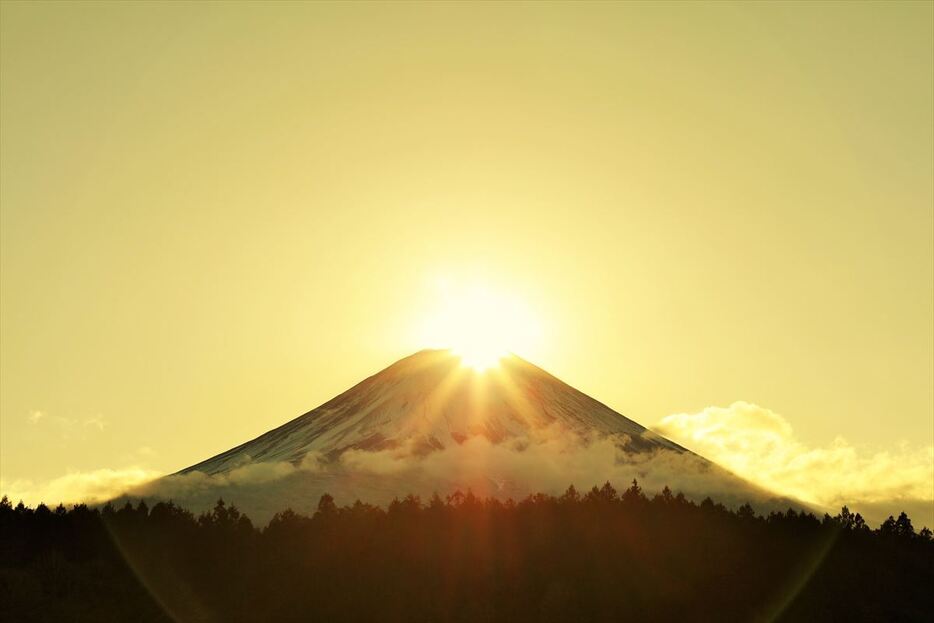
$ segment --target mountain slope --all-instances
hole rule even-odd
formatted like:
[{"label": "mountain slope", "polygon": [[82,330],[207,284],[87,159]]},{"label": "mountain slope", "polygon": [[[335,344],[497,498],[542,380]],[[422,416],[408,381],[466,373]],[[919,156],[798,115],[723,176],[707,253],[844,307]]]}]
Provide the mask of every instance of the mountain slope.
[{"label": "mountain slope", "polygon": [[426,350],[402,359],[317,408],[257,438],[179,472],[222,473],[251,462],[300,462],[310,453],[318,453],[333,461],[349,449],[374,451],[395,448],[408,441],[424,454],[479,435],[495,443],[514,438],[532,436],[554,427],[582,436],[597,434],[615,438],[635,452],[658,448],[686,452],[682,447],[654,433],[515,355],[504,358],[499,367],[480,374],[461,365],[457,357],[444,350]]}]

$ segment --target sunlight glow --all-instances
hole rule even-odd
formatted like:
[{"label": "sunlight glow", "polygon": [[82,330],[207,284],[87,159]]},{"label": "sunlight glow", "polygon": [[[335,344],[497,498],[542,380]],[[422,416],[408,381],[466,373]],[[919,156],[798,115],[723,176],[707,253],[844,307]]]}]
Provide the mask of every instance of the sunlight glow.
[{"label": "sunlight glow", "polygon": [[449,348],[461,358],[463,364],[481,372],[497,365],[501,358],[511,353],[521,354],[533,350],[540,337],[540,326],[527,307],[515,297],[508,296],[495,292],[484,286],[475,286],[468,288],[457,288],[443,281],[439,287],[438,307],[426,321],[423,328],[423,343],[429,347]]}]

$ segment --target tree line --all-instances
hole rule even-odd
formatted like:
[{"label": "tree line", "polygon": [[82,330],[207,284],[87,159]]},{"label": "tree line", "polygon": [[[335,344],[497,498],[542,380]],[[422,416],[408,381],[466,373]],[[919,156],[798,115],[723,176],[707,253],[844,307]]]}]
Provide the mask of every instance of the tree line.
[{"label": "tree line", "polygon": [[927,527],[917,533],[905,512],[872,530],[860,516],[844,507],[838,515],[820,517],[791,509],[759,516],[748,503],[732,511],[708,498],[697,504],[667,489],[649,498],[635,481],[621,494],[608,483],[582,494],[572,486],[561,496],[537,494],[517,502],[478,498],[470,492],[423,500],[412,494],[383,508],[360,502],[338,508],[329,494],[322,496],[312,517],[284,509],[260,530],[234,506],[219,500],[212,510],[197,516],[171,502],[48,508],[0,501],[0,619],[7,621],[384,621],[391,622],[574,621],[924,621],[934,616],[934,541]]}]

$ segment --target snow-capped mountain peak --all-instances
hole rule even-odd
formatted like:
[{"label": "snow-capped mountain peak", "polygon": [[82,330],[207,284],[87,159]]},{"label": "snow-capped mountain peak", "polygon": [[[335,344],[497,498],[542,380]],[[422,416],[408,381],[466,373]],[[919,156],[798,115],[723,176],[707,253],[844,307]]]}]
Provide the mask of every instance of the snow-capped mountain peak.
[{"label": "snow-capped mountain peak", "polygon": [[658,448],[684,452],[683,448],[659,436],[517,356],[505,356],[498,366],[480,373],[462,364],[457,356],[446,350],[424,350],[402,359],[318,407],[246,443],[186,469],[180,473],[197,471],[209,474],[222,473],[252,462],[288,462],[298,464],[311,454],[335,461],[349,449],[375,451],[410,444],[416,453],[428,453],[480,436],[496,444],[517,438],[530,439],[560,431],[584,437],[592,436],[611,437],[634,452]]}]

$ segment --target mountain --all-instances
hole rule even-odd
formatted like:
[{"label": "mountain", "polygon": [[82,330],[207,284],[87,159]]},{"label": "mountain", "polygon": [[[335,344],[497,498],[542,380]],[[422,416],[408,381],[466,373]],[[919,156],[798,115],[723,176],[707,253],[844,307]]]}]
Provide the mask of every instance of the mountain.
[{"label": "mountain", "polygon": [[257,438],[179,472],[183,474],[196,471],[212,475],[222,473],[250,462],[300,462],[310,453],[319,453],[332,462],[349,449],[372,451],[394,449],[411,442],[418,453],[430,453],[479,435],[494,443],[532,436],[554,426],[581,436],[597,434],[614,438],[634,450],[665,449],[686,453],[680,446],[655,434],[517,356],[503,357],[498,368],[480,373],[461,365],[458,358],[446,350],[425,350],[402,359],[313,410]]},{"label": "mountain", "polygon": [[194,510],[210,507],[219,496],[231,501],[260,523],[286,507],[310,513],[322,493],[331,493],[339,503],[351,503],[356,499],[381,505],[410,493],[426,496],[470,489],[478,494],[517,499],[534,492],[560,493],[570,484],[586,488],[608,481],[623,488],[635,477],[651,493],[667,485],[696,499],[708,496],[727,503],[751,501],[763,509],[789,506],[789,501],[775,498],[579,391],[517,356],[504,357],[498,366],[481,373],[465,366],[448,350],[425,350],[404,358],[320,406],[252,440],[139,489],[133,495],[155,498],[170,498]]}]

